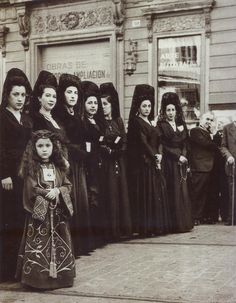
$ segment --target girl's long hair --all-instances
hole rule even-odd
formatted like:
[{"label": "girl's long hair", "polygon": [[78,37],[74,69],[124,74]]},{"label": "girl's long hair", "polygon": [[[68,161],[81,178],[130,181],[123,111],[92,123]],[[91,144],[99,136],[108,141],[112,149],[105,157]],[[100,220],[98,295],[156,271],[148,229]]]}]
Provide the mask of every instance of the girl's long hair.
[{"label": "girl's long hair", "polygon": [[19,171],[19,176],[23,178],[30,176],[33,178],[37,177],[40,167],[42,163],[41,159],[38,155],[36,149],[36,142],[40,139],[50,139],[53,145],[53,149],[52,154],[50,157],[50,162],[54,164],[56,168],[57,168],[62,172],[66,173],[68,169],[64,159],[61,144],[58,136],[50,131],[46,130],[39,130],[32,133],[32,136],[27,145],[23,155]]}]

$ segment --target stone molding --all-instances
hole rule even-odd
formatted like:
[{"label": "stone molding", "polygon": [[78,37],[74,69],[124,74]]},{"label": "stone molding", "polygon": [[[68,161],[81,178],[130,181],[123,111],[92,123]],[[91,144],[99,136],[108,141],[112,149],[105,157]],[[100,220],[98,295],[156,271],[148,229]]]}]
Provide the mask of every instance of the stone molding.
[{"label": "stone molding", "polygon": [[31,16],[31,23],[32,33],[37,35],[38,34],[45,34],[54,32],[69,31],[73,30],[93,28],[93,27],[102,26],[112,25],[113,21],[112,8],[110,7],[101,7],[97,8],[85,10],[64,12],[57,11],[59,12],[45,14],[41,11],[37,12],[33,12]]}]

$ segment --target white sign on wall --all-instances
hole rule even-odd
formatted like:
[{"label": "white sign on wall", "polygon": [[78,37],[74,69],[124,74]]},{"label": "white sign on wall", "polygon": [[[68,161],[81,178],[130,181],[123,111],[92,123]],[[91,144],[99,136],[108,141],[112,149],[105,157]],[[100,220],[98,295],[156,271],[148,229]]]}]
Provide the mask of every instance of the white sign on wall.
[{"label": "white sign on wall", "polygon": [[92,81],[98,84],[111,81],[111,64],[110,45],[109,41],[95,41],[97,42],[80,43],[76,44],[58,45],[43,47],[41,50],[41,62],[40,67],[53,73],[58,79],[62,73],[68,73],[77,75],[81,80],[87,80]]}]

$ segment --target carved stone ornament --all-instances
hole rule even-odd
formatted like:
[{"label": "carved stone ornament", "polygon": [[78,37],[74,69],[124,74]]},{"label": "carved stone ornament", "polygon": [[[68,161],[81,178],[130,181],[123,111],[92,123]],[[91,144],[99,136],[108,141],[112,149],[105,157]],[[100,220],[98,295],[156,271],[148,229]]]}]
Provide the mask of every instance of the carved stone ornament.
[{"label": "carved stone ornament", "polygon": [[30,25],[30,19],[27,13],[26,7],[25,3],[21,2],[23,3],[16,3],[14,4],[15,6],[18,23],[19,28],[19,32],[22,37],[23,38],[21,44],[22,42],[23,47],[26,52],[29,48],[29,43]]},{"label": "carved stone ornament", "polygon": [[3,58],[4,57],[6,56],[6,45],[5,38],[8,32],[9,32],[9,28],[4,25],[5,26],[0,26],[0,46]]},{"label": "carved stone ornament", "polygon": [[205,19],[204,15],[198,14],[200,15],[188,15],[180,16],[165,18],[156,19],[154,22],[153,27],[153,31],[158,33],[163,32],[173,32],[183,30],[188,30],[203,29],[205,26]]},{"label": "carved stone ornament", "polygon": [[83,11],[72,11],[64,13],[50,14],[45,15],[37,13],[32,14],[31,22],[32,34],[38,34],[54,32],[66,31],[80,29],[84,29],[92,27],[103,26],[112,24],[112,8],[108,7],[99,7],[101,8],[91,10]]},{"label": "carved stone ornament", "polygon": [[113,13],[113,21],[116,26],[116,36],[118,40],[123,40],[124,31],[124,27],[123,25],[125,17],[125,11],[124,4],[124,0],[112,0],[113,6],[112,5]]},{"label": "carved stone ornament", "polygon": [[25,13],[22,13],[18,14],[18,20],[19,28],[19,32],[23,39],[21,43],[22,43],[23,46],[25,51],[27,51],[29,48],[29,39],[30,27],[30,23],[28,15],[24,14]]},{"label": "carved stone ornament", "polygon": [[205,30],[206,37],[209,37],[211,31],[210,12],[215,4],[215,0],[193,0],[189,1],[185,0],[153,0],[150,6],[142,10],[143,14],[146,18],[147,21],[148,37],[149,42],[152,42],[152,36],[153,32],[172,32],[188,30],[192,30],[201,29]]},{"label": "carved stone ornament", "polygon": [[149,14],[150,15],[146,15],[147,24],[148,34],[148,40],[150,44],[153,40],[153,15]]},{"label": "carved stone ornament", "polygon": [[205,20],[205,29],[206,37],[209,38],[210,38],[211,28],[211,22],[210,13],[210,9],[206,8],[205,10],[204,8]]}]

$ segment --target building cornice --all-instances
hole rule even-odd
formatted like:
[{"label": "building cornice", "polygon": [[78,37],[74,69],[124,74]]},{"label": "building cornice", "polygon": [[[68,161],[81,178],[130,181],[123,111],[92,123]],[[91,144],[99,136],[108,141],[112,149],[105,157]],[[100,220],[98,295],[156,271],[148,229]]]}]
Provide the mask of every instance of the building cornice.
[{"label": "building cornice", "polygon": [[173,13],[186,11],[199,10],[212,9],[214,5],[215,1],[213,0],[206,0],[198,1],[200,0],[191,1],[181,0],[169,1],[165,1],[161,0],[161,1],[154,0],[148,7],[142,10],[144,16],[149,15],[157,15],[169,13]]},{"label": "building cornice", "polygon": [[[211,30],[210,13],[212,9],[215,4],[215,0],[194,0],[190,1],[182,0],[153,0],[147,8],[142,9],[143,16],[146,18],[147,22],[148,37],[148,41],[151,43],[153,39],[153,23],[162,23],[161,27],[163,31],[173,31],[179,27],[180,30],[181,26],[177,27],[174,25],[177,23],[182,23],[182,29],[189,30],[195,26],[198,28],[200,27],[205,29],[206,36],[209,37]],[[180,17],[187,14],[189,14],[187,18]]]}]

